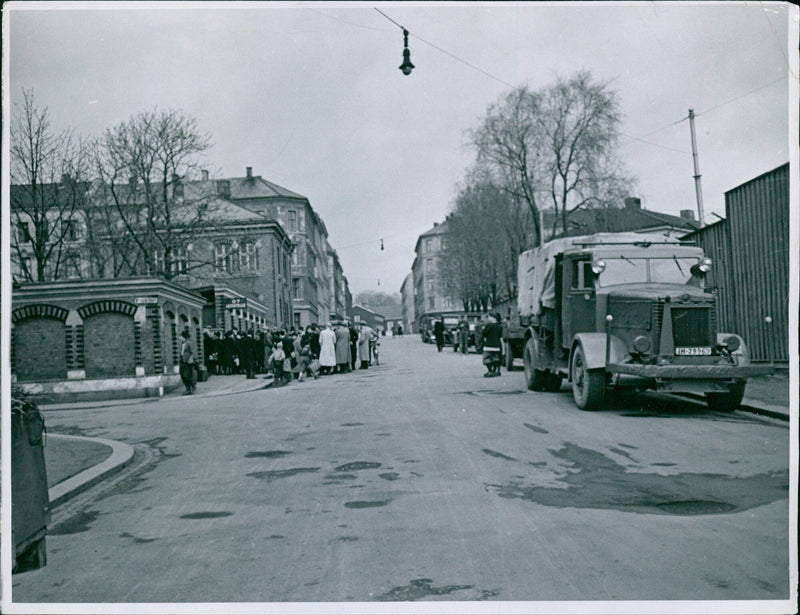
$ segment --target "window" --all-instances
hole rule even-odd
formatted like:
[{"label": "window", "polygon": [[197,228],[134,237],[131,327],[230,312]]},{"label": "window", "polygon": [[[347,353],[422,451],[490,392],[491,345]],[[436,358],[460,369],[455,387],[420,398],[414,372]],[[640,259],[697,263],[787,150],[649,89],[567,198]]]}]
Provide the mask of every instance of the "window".
[{"label": "window", "polygon": [[295,328],[300,329],[301,327],[301,314],[298,312],[294,312],[293,315]]},{"label": "window", "polygon": [[229,247],[227,243],[219,243],[215,245],[215,273],[225,273],[229,272]]},{"label": "window", "polygon": [[16,240],[18,244],[31,242],[32,238],[30,232],[30,227],[28,221],[18,221],[17,224],[17,236]]},{"label": "window", "polygon": [[287,227],[289,232],[297,232],[297,212],[293,210],[289,210],[287,213]]},{"label": "window", "polygon": [[443,301],[442,305],[444,309],[452,309],[453,305],[453,302],[452,297],[448,296],[443,298]]},{"label": "window", "polygon": [[590,289],[594,288],[594,276],[591,269],[592,261],[583,259],[576,259],[572,261],[572,276],[571,289]]},{"label": "window", "polygon": [[429,278],[427,281],[427,290],[430,292],[434,292],[435,288],[435,280]]},{"label": "window", "polygon": [[231,193],[230,186],[230,180],[217,180],[217,194],[222,197],[230,197]]},{"label": "window", "polygon": [[433,248],[433,239],[428,237],[425,241],[425,251],[428,252],[432,250]]},{"label": "window", "polygon": [[302,293],[301,278],[293,278],[292,282],[293,286],[293,299],[302,299]]},{"label": "window", "polygon": [[187,273],[188,269],[188,252],[186,246],[181,246],[172,249],[172,261],[170,265],[170,270],[173,275],[179,275]]},{"label": "window", "polygon": [[246,271],[257,271],[259,267],[258,249],[255,243],[251,241],[244,241],[240,247],[239,258],[240,269]]},{"label": "window", "polygon": [[435,298],[432,296],[428,298],[429,307],[430,309],[434,309],[435,307]]},{"label": "window", "polygon": [[442,250],[446,250],[448,247],[448,243],[446,238],[442,236],[441,241],[441,248]]},{"label": "window", "polygon": [[63,277],[69,279],[81,278],[80,261],[80,255],[76,252],[68,252],[65,257],[64,264]]},{"label": "window", "polygon": [[71,219],[62,221],[62,231],[64,239],[68,241],[76,241],[78,238],[78,227],[77,222]]}]

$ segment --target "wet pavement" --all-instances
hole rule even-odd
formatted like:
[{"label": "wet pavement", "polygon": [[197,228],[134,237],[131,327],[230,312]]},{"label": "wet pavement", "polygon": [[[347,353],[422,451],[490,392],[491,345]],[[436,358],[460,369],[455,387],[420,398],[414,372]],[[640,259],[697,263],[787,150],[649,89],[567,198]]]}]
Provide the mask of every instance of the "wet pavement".
[{"label": "wet pavement", "polygon": [[414,337],[382,344],[382,365],[367,371],[234,395],[45,413],[51,430],[126,441],[136,452],[133,463],[112,484],[95,486],[52,530],[47,568],[13,577],[14,600],[36,602],[285,602],[627,600],[784,600],[788,595],[788,484],[789,424],[744,412],[717,415],[692,401],[635,396],[595,414],[577,411],[567,388],[557,394],[525,391],[521,370],[486,381],[478,355],[440,354]]}]

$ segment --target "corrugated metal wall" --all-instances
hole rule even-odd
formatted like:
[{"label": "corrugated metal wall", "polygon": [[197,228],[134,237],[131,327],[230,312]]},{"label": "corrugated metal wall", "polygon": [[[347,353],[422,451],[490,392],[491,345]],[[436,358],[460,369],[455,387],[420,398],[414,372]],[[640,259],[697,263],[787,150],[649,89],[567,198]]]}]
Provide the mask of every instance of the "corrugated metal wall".
[{"label": "corrugated metal wall", "polygon": [[[788,334],[790,236],[789,165],[785,164],[726,193],[726,220],[704,228],[691,236],[714,261],[713,273],[707,280],[707,285],[715,288],[718,298],[718,315],[719,329],[741,334],[750,349],[751,360],[788,362]],[[772,317],[772,325],[765,325],[766,316]]]},{"label": "corrugated metal wall", "polygon": [[[732,256],[731,281],[737,318],[754,360],[788,361],[789,262],[790,252],[789,165],[786,164],[726,193],[726,216],[728,221]],[[772,325],[768,327],[763,323],[766,316],[772,316]]]}]

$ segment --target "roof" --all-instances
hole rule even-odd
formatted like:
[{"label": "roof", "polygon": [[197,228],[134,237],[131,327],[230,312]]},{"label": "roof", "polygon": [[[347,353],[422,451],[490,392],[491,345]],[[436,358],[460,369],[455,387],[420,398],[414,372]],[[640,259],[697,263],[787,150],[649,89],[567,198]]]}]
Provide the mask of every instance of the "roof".
[{"label": "roof", "polygon": [[232,177],[216,179],[189,181],[185,182],[186,188],[196,194],[217,194],[218,181],[229,181],[231,199],[287,198],[292,199],[308,200],[306,197],[272,182],[265,180],[260,176],[252,176],[250,177]]},{"label": "roof", "polygon": [[690,232],[700,227],[697,222],[680,217],[636,208],[602,208],[600,209],[584,209],[575,211],[569,214],[567,221],[568,227],[567,233],[561,236],[582,235],[597,232],[613,232],[644,231],[665,228],[673,228]]},{"label": "roof", "polygon": [[415,252],[419,252],[419,245],[423,238],[435,236],[447,233],[448,218],[444,220],[446,221],[439,223],[434,223],[433,227],[419,236],[415,245]]}]

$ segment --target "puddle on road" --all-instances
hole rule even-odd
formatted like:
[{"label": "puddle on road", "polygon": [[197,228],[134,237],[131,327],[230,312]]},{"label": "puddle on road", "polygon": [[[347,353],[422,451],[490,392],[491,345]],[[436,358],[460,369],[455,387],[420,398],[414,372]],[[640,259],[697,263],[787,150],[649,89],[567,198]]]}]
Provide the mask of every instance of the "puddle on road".
[{"label": "puddle on road", "polygon": [[90,524],[96,520],[100,515],[100,511],[85,511],[77,514],[47,529],[48,535],[64,535],[84,532],[90,530]]},{"label": "puddle on road", "polygon": [[319,471],[320,467],[301,467],[299,468],[293,468],[284,470],[262,471],[248,473],[247,476],[269,481],[277,479],[290,477],[304,473],[311,473]]},{"label": "puddle on road", "polygon": [[501,485],[487,484],[502,498],[517,498],[547,506],[559,507],[607,509],[650,514],[690,515],[717,514],[738,512],[787,498],[789,494],[789,478],[787,470],[744,477],[704,473],[682,473],[670,476],[650,473],[628,472],[626,468],[600,452],[580,447],[572,443],[565,443],[561,449],[549,451],[555,456],[570,463],[573,467],[559,479],[567,487],[552,488],[512,482]]},{"label": "puddle on road", "polygon": [[201,511],[203,512],[189,513],[180,516],[181,519],[187,519],[194,520],[198,519],[221,518],[230,516],[234,513],[226,511]]},{"label": "puddle on road", "polygon": [[490,456],[503,459],[514,461],[519,461],[514,458],[492,450],[485,448],[481,451]]},{"label": "puddle on road", "polygon": [[367,469],[375,469],[381,467],[381,463],[375,462],[358,461],[356,462],[352,462],[341,465],[335,468],[336,472],[349,472]]},{"label": "puddle on road", "polygon": [[344,504],[345,507],[353,509],[360,509],[386,506],[388,504],[393,500],[389,499],[388,500],[372,501],[351,501]]},{"label": "puddle on road", "polygon": [[340,425],[340,426],[345,427],[351,427],[362,426],[366,424],[359,422],[353,422],[351,423],[345,423]]},{"label": "puddle on road", "polygon": [[279,458],[288,455],[292,453],[292,451],[278,450],[274,450],[272,451],[250,451],[245,454],[244,458]]},{"label": "puddle on road", "polygon": [[[423,578],[411,580],[408,585],[395,587],[383,594],[376,597],[376,600],[383,601],[411,601],[420,600],[430,596],[440,596],[452,594],[456,592],[470,590],[474,589],[474,585],[446,585],[434,588],[432,579]],[[477,600],[486,600],[497,597],[500,591],[494,590],[478,590]]]},{"label": "puddle on road", "polygon": [[544,429],[527,423],[523,423],[524,426],[533,431],[536,433],[548,434],[549,432],[548,431]]},{"label": "puddle on road", "polygon": [[393,472],[389,472],[385,473],[379,474],[379,477],[383,479],[391,481],[398,480],[400,477],[399,473]]},{"label": "puddle on road", "polygon": [[354,542],[359,540],[359,537],[355,536],[344,536],[337,538],[337,541],[342,542]]},{"label": "puddle on road", "polygon": [[139,544],[145,544],[159,540],[156,538],[150,538],[148,539],[135,536],[127,532],[120,533],[120,538],[128,538],[132,539],[134,543]]}]

